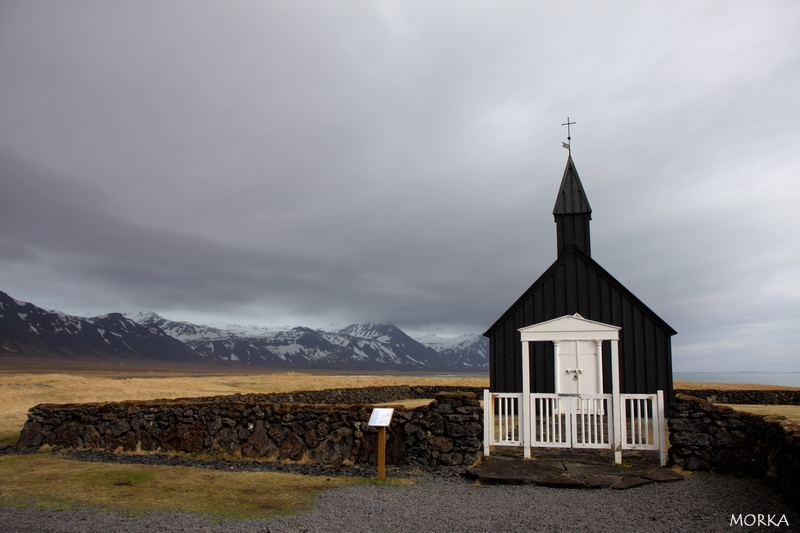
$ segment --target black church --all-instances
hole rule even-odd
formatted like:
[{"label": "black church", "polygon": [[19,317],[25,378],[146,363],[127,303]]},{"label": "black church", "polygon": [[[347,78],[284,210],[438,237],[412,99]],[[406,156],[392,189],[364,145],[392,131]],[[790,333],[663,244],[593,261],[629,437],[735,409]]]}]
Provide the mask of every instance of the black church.
[{"label": "black church", "polygon": [[[672,396],[671,337],[677,332],[618,281],[591,257],[590,229],[591,209],[570,153],[553,211],[557,230],[557,259],[484,334],[490,340],[490,392],[522,392],[522,349],[520,328],[576,313],[588,320],[620,327],[619,348],[619,381],[621,393],[653,393],[663,389],[667,404]],[[553,343],[533,341],[530,345],[530,390],[534,393],[556,393],[554,351]],[[610,341],[604,341],[603,350],[602,392],[611,393],[611,358]]]}]

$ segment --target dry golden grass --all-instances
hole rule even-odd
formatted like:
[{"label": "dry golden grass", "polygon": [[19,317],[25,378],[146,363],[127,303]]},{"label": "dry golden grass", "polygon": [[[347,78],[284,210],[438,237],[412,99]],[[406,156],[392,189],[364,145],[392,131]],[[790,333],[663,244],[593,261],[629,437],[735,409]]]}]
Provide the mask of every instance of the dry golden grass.
[{"label": "dry golden grass", "polygon": [[714,383],[698,382],[674,381],[674,389],[699,390],[800,390],[800,388],[774,385],[754,384],[732,384]]},{"label": "dry golden grass", "polygon": [[147,374],[143,372],[121,371],[117,372],[37,373],[0,372],[0,444],[11,444],[16,441],[30,408],[40,403],[77,403],[210,396],[243,393],[264,393],[411,384],[422,385],[443,385],[488,387],[488,378],[441,378],[421,376],[407,377],[353,375],[334,375],[291,372],[264,374],[189,375],[172,372]]},{"label": "dry golden grass", "polygon": [[[78,403],[208,396],[242,393],[262,393],[394,385],[443,385],[488,387],[488,378],[439,378],[422,375],[409,377],[362,375],[344,375],[292,372],[266,373],[186,374],[178,371],[147,373],[141,370],[122,369],[113,371],[71,371],[47,373],[0,371],[0,444],[14,444],[32,406],[42,403]],[[744,384],[720,384],[675,381],[675,389],[710,389],[727,390],[792,389],[787,387]],[[420,405],[419,401],[403,400],[391,404],[412,407]]]},{"label": "dry golden grass", "polygon": [[416,398],[412,399],[404,399],[375,405],[382,407],[389,407],[411,409],[422,406],[431,404],[432,398],[419,399],[421,398]]},{"label": "dry golden grass", "polygon": [[348,484],[368,482],[368,480],[343,476],[333,478],[264,472],[233,473],[196,468],[90,463],[69,460],[45,454],[0,456],[0,505],[31,506],[60,509],[90,506],[103,510],[134,514],[173,511],[196,513],[231,519],[253,519],[296,513],[308,507],[313,496],[325,489]]},{"label": "dry golden grass", "polygon": [[719,404],[721,405],[725,405],[739,411],[765,416],[782,416],[794,421],[800,422],[800,406],[794,405],[754,405],[732,404]]},{"label": "dry golden grass", "polygon": [[[791,387],[772,385],[750,384],[728,384],[674,381],[674,389],[699,390],[725,390],[729,391],[736,390],[798,390],[798,387]],[[719,404],[726,405],[737,410],[765,416],[784,416],[788,419],[796,421],[800,421],[800,406],[788,405],[754,405],[732,404]]]},{"label": "dry golden grass", "polygon": [[[55,509],[86,505],[129,513],[144,513],[162,511],[187,511],[229,518],[247,518],[266,517],[302,511],[319,491],[341,484],[365,482],[357,479],[327,478],[269,473],[230,473],[191,468],[109,464],[77,462],[44,454],[0,456],[0,505],[35,505]],[[488,387],[488,379],[378,376],[347,376],[305,373],[187,375],[179,372],[144,373],[140,371],[122,370],[115,372],[93,372],[33,373],[0,371],[0,444],[11,444],[16,440],[29,408],[40,403],[75,403],[208,396],[241,393],[285,392],[334,388],[397,385],[446,385]],[[776,414],[800,420],[800,406],[730,406],[759,414]],[[693,389],[778,389],[783,387],[676,382],[674,388]],[[430,400],[404,400],[387,404],[412,407]]]},{"label": "dry golden grass", "polygon": [[[375,481],[362,479],[328,478],[270,473],[230,473],[191,468],[109,464],[76,462],[44,454],[0,456],[0,505],[33,505],[57,509],[85,505],[129,513],[144,513],[162,511],[187,511],[231,518],[258,518],[298,512],[307,506],[312,497],[321,490],[342,484]],[[488,386],[488,379],[372,376],[344,376],[296,373],[195,375],[167,373],[133,375],[130,371],[114,372],[30,373],[0,372],[0,444],[14,444],[30,407],[42,403],[75,403],[207,396],[241,393],[261,393],[406,384]],[[389,484],[396,484],[398,480],[385,480]]]}]

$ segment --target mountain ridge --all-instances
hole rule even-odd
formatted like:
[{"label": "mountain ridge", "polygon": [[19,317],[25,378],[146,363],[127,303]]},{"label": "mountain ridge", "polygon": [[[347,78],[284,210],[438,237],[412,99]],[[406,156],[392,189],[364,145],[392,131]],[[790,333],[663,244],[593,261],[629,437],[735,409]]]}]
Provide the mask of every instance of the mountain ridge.
[{"label": "mountain ridge", "polygon": [[[166,319],[154,313],[139,313],[133,317],[145,324],[157,326],[179,339],[203,355],[249,364],[276,366],[290,365],[301,368],[355,368],[365,370],[398,368],[444,370],[460,367],[464,370],[488,370],[488,341],[478,335],[467,336],[458,343],[438,349],[415,340],[393,324],[377,323],[352,324],[334,331],[297,326],[287,329],[235,325],[231,328],[204,326]],[[240,335],[235,331],[248,329],[261,331],[258,335]]]},{"label": "mountain ridge", "polygon": [[193,361],[199,356],[183,343],[157,328],[146,326],[125,318],[121,313],[112,313],[89,318],[71,316],[57,311],[47,311],[27,302],[21,302],[0,291],[0,353],[13,353],[35,357],[48,356],[52,358],[67,360],[81,357],[102,360],[111,359],[121,361],[140,359],[145,352],[151,360],[177,363]]},{"label": "mountain ridge", "polygon": [[207,363],[291,369],[483,371],[488,370],[488,340],[476,335],[454,343],[440,343],[432,347],[416,340],[392,324],[352,324],[335,331],[326,331],[299,326],[289,329],[231,325],[227,328],[169,320],[153,312],[115,313],[87,318],[41,309],[30,303],[17,300],[0,291],[0,356],[14,354],[36,359],[103,361],[122,362],[132,360],[148,360],[177,363]]}]

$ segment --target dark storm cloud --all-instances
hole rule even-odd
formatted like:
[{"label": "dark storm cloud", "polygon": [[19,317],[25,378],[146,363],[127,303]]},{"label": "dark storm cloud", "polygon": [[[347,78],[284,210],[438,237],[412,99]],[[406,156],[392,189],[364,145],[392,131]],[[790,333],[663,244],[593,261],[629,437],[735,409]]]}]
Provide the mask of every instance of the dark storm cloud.
[{"label": "dark storm cloud", "polygon": [[106,198],[96,191],[75,181],[47,174],[5,155],[0,166],[6,188],[1,207],[2,225],[0,236],[5,264],[25,263],[27,268],[42,267],[57,272],[60,278],[80,283],[89,293],[108,292],[108,302],[124,309],[141,306],[165,309],[202,308],[225,311],[240,305],[263,306],[302,315],[326,314],[328,309],[346,308],[349,314],[363,320],[400,318],[411,324],[445,321],[454,302],[446,297],[432,295],[411,283],[382,280],[379,273],[361,272],[356,264],[317,261],[312,258],[291,256],[278,252],[244,249],[169,231],[139,226],[120,220],[107,210]]},{"label": "dark storm cloud", "polygon": [[544,7],[534,2],[226,2],[6,2],[0,5],[0,131],[2,194],[0,198],[0,290],[43,306],[81,314],[150,308],[174,318],[308,325],[357,321],[391,321],[409,329],[453,333],[484,330],[555,260],[555,230],[551,212],[567,154],[560,148],[566,115],[575,118],[573,155],[593,208],[593,257],[675,328],[675,365],[677,369],[753,368],[752,353],[759,353],[765,369],[799,368],[797,330],[787,317],[800,316],[798,186],[800,48],[796,33],[800,12],[793,2],[775,2],[766,7],[734,2],[651,4],[582,2]]}]

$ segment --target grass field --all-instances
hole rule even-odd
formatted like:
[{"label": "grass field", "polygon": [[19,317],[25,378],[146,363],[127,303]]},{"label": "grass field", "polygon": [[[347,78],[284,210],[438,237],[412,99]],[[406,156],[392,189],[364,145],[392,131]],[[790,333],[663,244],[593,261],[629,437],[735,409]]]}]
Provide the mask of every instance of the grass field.
[{"label": "grass field", "polygon": [[[460,385],[474,387],[488,387],[488,378],[449,378],[420,376],[362,375],[348,375],[290,372],[268,373],[228,373],[195,375],[173,371],[149,372],[142,370],[116,370],[110,371],[56,372],[0,372],[0,445],[14,444],[32,406],[43,403],[82,403],[129,400],[142,400],[223,395],[241,393],[264,393],[411,384],[428,385]],[[767,389],[786,388],[760,385],[734,385],[687,382],[675,382],[675,389]]]},{"label": "grass field", "polygon": [[262,472],[241,472],[233,473],[199,468],[89,463],[64,459],[44,453],[0,456],[0,504],[14,506],[34,506],[60,510],[88,506],[101,510],[133,514],[173,511],[196,513],[223,518],[250,519],[297,513],[310,505],[311,498],[322,490],[347,484],[372,482],[364,479],[348,477],[324,477]]},{"label": "grass field", "polygon": [[[53,509],[65,509],[86,506],[132,514],[166,511],[183,511],[233,519],[267,517],[299,512],[308,506],[318,492],[338,485],[352,483],[379,483],[373,479],[316,477],[276,473],[228,473],[196,468],[88,463],[60,458],[44,452],[30,455],[0,455],[0,505],[35,506]],[[125,370],[114,372],[80,372],[28,373],[0,372],[0,445],[15,444],[30,407],[43,403],[76,403],[208,396],[241,393],[263,393],[406,384],[488,386],[488,379],[341,375],[286,372],[258,374],[221,374],[189,375],[178,372],[149,373]],[[406,484],[409,482],[386,479],[383,484]]]},{"label": "grass field", "polygon": [[[229,473],[196,468],[90,463],[69,460],[45,453],[0,456],[0,505],[37,506],[53,509],[65,509],[85,506],[133,514],[175,510],[205,514],[222,518],[254,518],[296,513],[306,508],[318,492],[341,484],[375,482],[371,480],[348,478],[332,478],[272,473]],[[30,407],[42,403],[77,403],[209,396],[242,393],[262,393],[394,385],[450,385],[488,388],[488,379],[417,376],[363,376],[289,372],[256,374],[230,373],[196,375],[177,372],[150,372],[125,369],[116,371],[13,372],[0,370],[0,445],[15,443]],[[777,414],[800,419],[800,406],[735,406],[761,414]],[[674,387],[685,389],[746,389],[775,387],[676,382]]]},{"label": "grass field", "polygon": [[[731,404],[719,404],[727,406],[740,411],[761,415],[774,416],[783,416],[789,419],[800,423],[800,406],[788,405],[753,405]],[[674,389],[697,390],[709,389],[714,390],[797,390],[796,388],[779,386],[750,384],[725,384],[690,382],[682,382],[676,381],[674,384]]]},{"label": "grass field", "polygon": [[698,382],[674,381],[674,389],[697,390],[702,390],[706,389],[715,390],[798,390],[798,387],[790,387],[774,385],[754,384],[735,384],[713,383]]},{"label": "grass field", "polygon": [[142,371],[118,371],[114,372],[31,373],[0,372],[0,445],[16,442],[30,408],[41,403],[83,403],[224,395],[239,393],[266,393],[411,384],[428,385],[454,385],[488,387],[488,379],[464,378],[441,378],[421,376],[408,377],[320,374],[291,372],[273,373],[187,375],[173,372],[146,373]]},{"label": "grass field", "polygon": [[759,415],[774,416],[782,416],[800,423],[800,406],[794,405],[754,405],[732,404],[719,404],[722,405],[726,405],[738,411],[746,412]]}]

